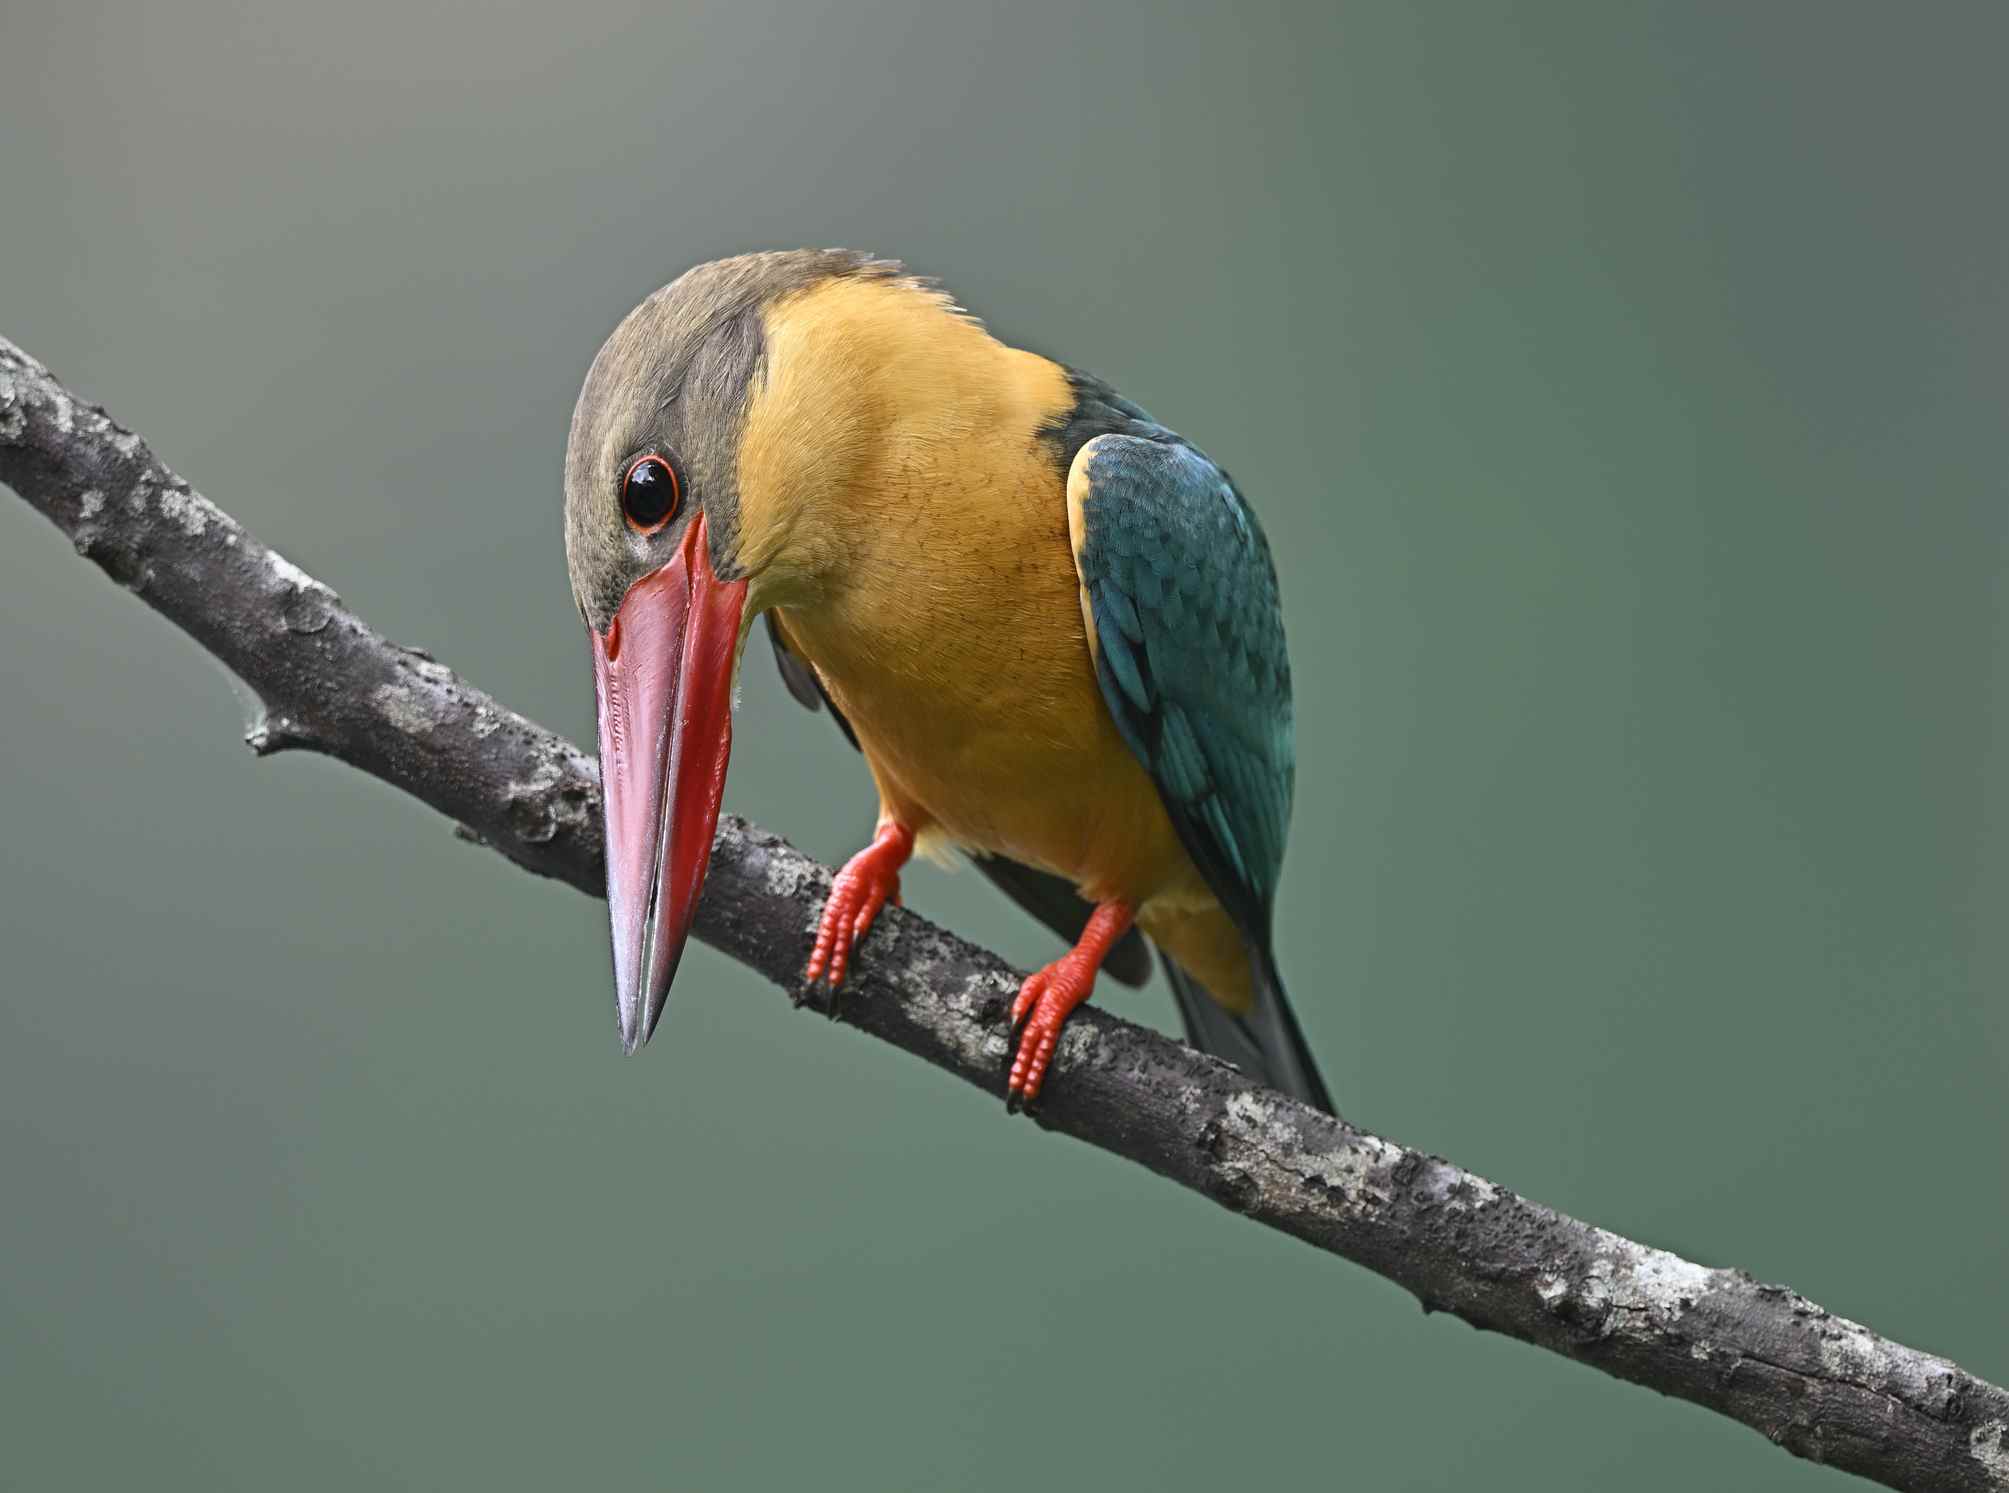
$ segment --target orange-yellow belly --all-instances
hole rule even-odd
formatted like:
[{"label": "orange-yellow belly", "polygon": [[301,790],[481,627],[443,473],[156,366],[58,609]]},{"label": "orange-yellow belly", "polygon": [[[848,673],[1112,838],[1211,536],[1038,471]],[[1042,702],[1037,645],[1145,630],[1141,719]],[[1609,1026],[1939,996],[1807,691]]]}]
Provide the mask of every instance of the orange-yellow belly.
[{"label": "orange-yellow belly", "polygon": [[1003,570],[975,564],[945,565],[939,549],[929,557],[940,568],[963,572],[951,585],[939,574],[927,578],[928,615],[878,594],[782,615],[784,630],[817,671],[858,735],[886,811],[924,837],[1012,857],[1072,879],[1088,896],[1143,902],[1172,888],[1190,870],[1152,782],[1118,734],[1099,693],[1076,599],[1077,583],[1057,487],[1048,524],[1027,537]]}]

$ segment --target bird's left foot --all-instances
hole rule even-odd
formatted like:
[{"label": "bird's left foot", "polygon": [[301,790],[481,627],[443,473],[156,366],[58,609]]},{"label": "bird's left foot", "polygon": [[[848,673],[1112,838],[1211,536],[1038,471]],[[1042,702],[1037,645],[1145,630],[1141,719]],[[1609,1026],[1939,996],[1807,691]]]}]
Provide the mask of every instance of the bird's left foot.
[{"label": "bird's left foot", "polygon": [[1134,910],[1123,902],[1105,902],[1097,906],[1074,949],[1025,980],[1011,1010],[1007,1052],[1010,1063],[1006,1085],[1006,1111],[1014,1112],[1037,1098],[1045,1079],[1064,1024],[1074,1009],[1089,998],[1104,957],[1131,926]]}]

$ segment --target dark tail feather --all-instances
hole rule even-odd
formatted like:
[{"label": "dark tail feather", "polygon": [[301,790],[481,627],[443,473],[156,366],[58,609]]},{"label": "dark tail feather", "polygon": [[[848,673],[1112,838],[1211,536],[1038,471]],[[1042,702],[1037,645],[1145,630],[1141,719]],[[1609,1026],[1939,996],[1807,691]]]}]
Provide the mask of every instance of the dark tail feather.
[{"label": "dark tail feather", "polygon": [[1252,1011],[1238,1016],[1217,1003],[1169,954],[1159,953],[1193,1046],[1234,1063],[1250,1076],[1330,1114],[1338,1115],[1287,1000],[1272,960],[1255,957],[1257,997]]}]

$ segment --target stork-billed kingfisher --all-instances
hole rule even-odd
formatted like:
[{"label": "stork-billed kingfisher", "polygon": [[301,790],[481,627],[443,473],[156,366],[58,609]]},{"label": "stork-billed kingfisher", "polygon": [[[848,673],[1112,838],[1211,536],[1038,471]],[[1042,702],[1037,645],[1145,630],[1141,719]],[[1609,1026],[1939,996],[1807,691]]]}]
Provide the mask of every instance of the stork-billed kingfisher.
[{"label": "stork-billed kingfisher", "polygon": [[609,336],[588,371],[571,424],[564,479],[568,568],[595,662],[617,1008],[625,1048],[644,1044],[660,1017],[703,883],[728,764],[735,671],[754,619],[763,616],[788,689],[811,709],[827,705],[868,764],[879,799],[876,836],[835,877],[804,978],[837,984],[912,853],[960,849],[1074,947],[1025,981],[1013,1008],[1006,1100],[1014,1107],[1038,1096],[1066,1016],[1090,994],[1099,970],[1139,984],[1150,968],[1137,928],[1158,946],[1193,1043],[1326,1110],[1333,1108],[1285,998],[1273,951],[1272,917],[1294,785],[1291,683],[1274,567],[1257,518],[1226,473],[1194,446],[1091,376],[999,341],[945,293],[892,262],[841,250],[751,254],[700,265],[646,299]]}]

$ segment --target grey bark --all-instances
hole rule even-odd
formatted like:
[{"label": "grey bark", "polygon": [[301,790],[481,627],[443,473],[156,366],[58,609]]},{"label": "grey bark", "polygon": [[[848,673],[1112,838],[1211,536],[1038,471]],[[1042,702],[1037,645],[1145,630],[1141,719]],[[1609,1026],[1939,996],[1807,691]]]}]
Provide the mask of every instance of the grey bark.
[{"label": "grey bark", "polygon": [[[1941,1358],[1906,1347],[1738,1270],[1706,1267],[1555,1212],[1435,1157],[1414,1152],[1255,1085],[1230,1066],[1087,1006],[1067,1026],[1035,1122],[1132,1160],[1233,1210],[1368,1268],[1413,1292],[1424,1305],[1740,1420],[1793,1453],[1905,1490],[2009,1490],[2009,1394]],[[297,748],[330,754],[405,790],[526,869],[602,894],[598,774],[592,758],[465,683],[437,661],[378,636],[324,586],[269,549],[158,461],[138,437],[69,393],[40,364],[0,337],[0,478],[64,532],[78,551],[228,665],[263,702],[246,740],[259,755]],[[836,1018],[998,1095],[1006,1047],[1005,1013],[1019,976],[999,959],[899,908],[887,908],[856,960]],[[727,816],[718,832],[696,936],[795,995],[829,873],[760,827]]]}]

